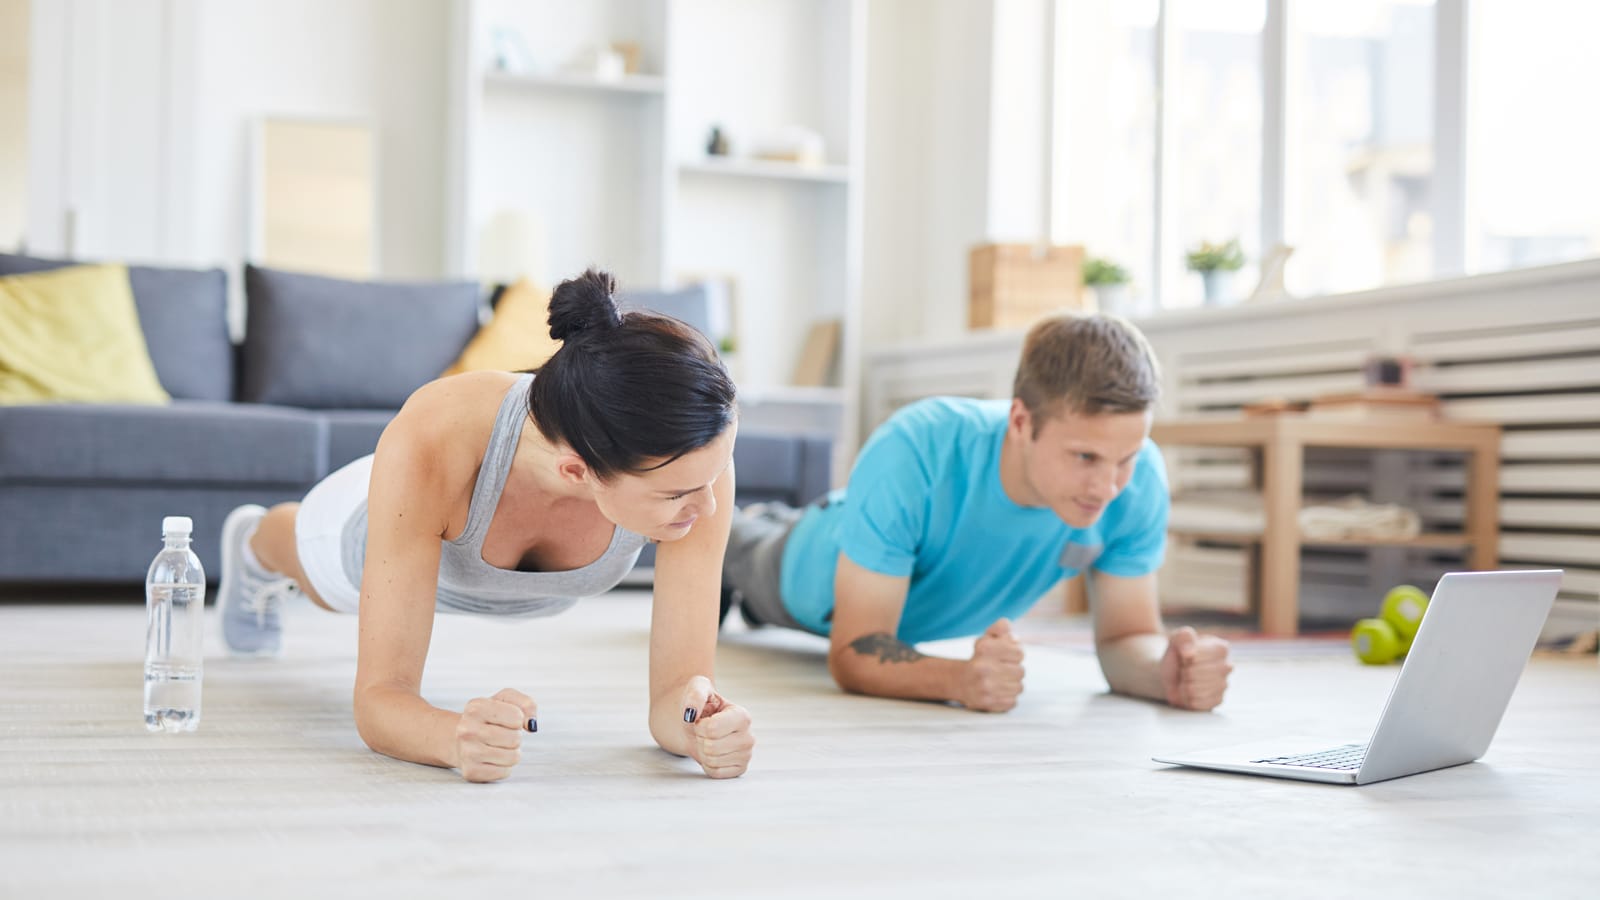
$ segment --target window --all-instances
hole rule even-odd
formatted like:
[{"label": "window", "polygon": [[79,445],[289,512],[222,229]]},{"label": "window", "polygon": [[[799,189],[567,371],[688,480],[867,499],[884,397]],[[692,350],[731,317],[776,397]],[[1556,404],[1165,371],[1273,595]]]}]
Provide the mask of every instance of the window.
[{"label": "window", "polygon": [[1253,290],[1264,250],[1280,242],[1296,248],[1283,275],[1290,294],[1341,293],[1465,272],[1490,271],[1600,255],[1600,118],[1586,114],[1600,78],[1600,55],[1589,46],[1600,29],[1600,5],[1546,0],[1056,0],[1055,240],[1084,244],[1091,255],[1110,257],[1133,274],[1134,312],[1199,305],[1202,280],[1185,268],[1185,252],[1197,244],[1238,239],[1248,260],[1227,294],[1236,300]]},{"label": "window", "polygon": [[1238,239],[1248,263],[1235,279],[1230,292],[1248,291],[1260,252],[1262,136],[1262,36],[1267,0],[1169,0],[1167,8],[1172,18],[1170,33],[1176,42],[1176,78],[1168,77],[1168,90],[1174,101],[1172,151],[1171,228],[1177,243],[1163,254],[1162,305],[1169,307],[1200,306],[1203,294],[1201,277],[1185,268],[1185,252],[1204,242],[1221,243]]},{"label": "window", "polygon": [[1289,54],[1285,242],[1296,249],[1286,269],[1286,287],[1297,295],[1336,293],[1424,279],[1433,274],[1433,2],[1370,0],[1364,3],[1297,3],[1293,9]]},{"label": "window", "polygon": [[1592,45],[1600,23],[1600,7],[1557,0],[1530,0],[1516,3],[1475,2],[1470,8],[1467,159],[1469,195],[1466,247],[1469,271],[1490,271],[1562,261],[1600,253],[1600,121],[1593,113],[1594,86],[1600,83],[1600,55]]},{"label": "window", "polygon": [[1127,270],[1130,277],[1126,312],[1153,309],[1155,240],[1156,36],[1160,0],[1074,0],[1058,12],[1058,56],[1066,66],[1057,69],[1056,177],[1052,241],[1085,245],[1089,255],[1106,258]]}]

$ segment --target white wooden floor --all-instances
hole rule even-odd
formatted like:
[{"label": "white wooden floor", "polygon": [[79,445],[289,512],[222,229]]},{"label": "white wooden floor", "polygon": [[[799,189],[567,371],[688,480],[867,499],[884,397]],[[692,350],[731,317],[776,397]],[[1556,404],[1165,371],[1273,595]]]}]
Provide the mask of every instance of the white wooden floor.
[{"label": "white wooden floor", "polygon": [[940,706],[845,697],[830,685],[819,641],[797,634],[734,631],[723,638],[719,687],[753,712],[759,743],[751,772],[735,782],[710,782],[690,763],[653,750],[644,724],[647,597],[618,592],[553,619],[516,624],[448,617],[437,626],[425,695],[446,707],[513,685],[540,700],[540,733],[526,736],[524,764],[507,783],[468,785],[452,772],[396,762],[364,749],[349,719],[356,621],[302,607],[290,615],[287,657],[274,662],[208,659],[201,730],[189,736],[147,735],[141,721],[142,606],[0,604],[0,898],[48,898],[606,896],[693,897],[1184,897],[1290,896],[1597,897],[1600,865],[1600,669],[1593,659],[1538,658],[1529,668],[1484,762],[1356,789],[1170,769],[1148,761],[1151,753],[1328,728],[1365,738],[1396,669],[1362,667],[1344,655],[1242,660],[1230,698],[1216,714],[1190,714],[1108,695],[1091,656],[1048,647],[1029,648],[1027,694],[1012,714],[988,716]]}]

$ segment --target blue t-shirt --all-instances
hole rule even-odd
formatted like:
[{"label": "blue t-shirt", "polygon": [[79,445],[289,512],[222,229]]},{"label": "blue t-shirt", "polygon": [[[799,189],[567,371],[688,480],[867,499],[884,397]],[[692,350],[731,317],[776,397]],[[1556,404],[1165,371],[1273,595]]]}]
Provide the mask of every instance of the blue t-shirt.
[{"label": "blue t-shirt", "polygon": [[910,643],[978,634],[999,618],[1016,618],[1030,608],[1052,585],[1088,566],[1111,575],[1133,577],[1155,572],[1163,560],[1169,504],[1166,473],[1159,449],[1146,439],[1129,482],[1091,527],[1079,530],[1064,523],[1049,508],[1020,506],[1005,495],[1000,476],[1000,458],[1010,402],[937,397],[904,407],[882,425],[861,450],[846,489],[833,492],[826,506],[809,508],[790,534],[782,561],[781,590],[785,606],[800,625],[824,635],[831,627],[837,558],[841,550],[855,563],[873,572],[911,578],[897,637]]}]

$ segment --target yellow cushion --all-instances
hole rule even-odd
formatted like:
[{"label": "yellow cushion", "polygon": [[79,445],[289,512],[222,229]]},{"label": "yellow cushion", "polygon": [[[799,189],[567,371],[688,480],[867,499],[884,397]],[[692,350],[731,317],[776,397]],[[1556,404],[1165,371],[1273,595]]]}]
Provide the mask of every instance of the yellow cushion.
[{"label": "yellow cushion", "polygon": [[117,265],[74,266],[51,271],[0,277],[0,405],[54,402],[87,402],[165,404],[171,399],[158,380],[139,321],[125,266]]},{"label": "yellow cushion", "polygon": [[525,278],[505,289],[496,304],[493,318],[477,332],[455,363],[442,374],[447,376],[473,371],[489,370],[512,371],[539,367],[557,351],[562,343],[549,337],[548,310],[550,292],[538,288]]}]

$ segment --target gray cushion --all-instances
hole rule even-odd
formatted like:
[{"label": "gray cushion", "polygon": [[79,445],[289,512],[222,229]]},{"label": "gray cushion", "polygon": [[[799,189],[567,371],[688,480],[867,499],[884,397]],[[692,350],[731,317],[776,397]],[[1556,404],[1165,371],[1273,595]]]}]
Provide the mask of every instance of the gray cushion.
[{"label": "gray cushion", "polygon": [[[182,399],[225,401],[233,396],[232,350],[229,339],[226,312],[226,274],[220,269],[196,270],[142,266],[128,266],[129,280],[144,335],[159,381],[172,397]],[[0,254],[0,276],[51,270],[78,264],[72,261]]]},{"label": "gray cushion", "polygon": [[710,293],[703,284],[694,284],[675,291],[623,291],[619,298],[619,305],[624,309],[630,308],[651,310],[683,321],[713,339],[713,312],[710,305]]},{"label": "gray cushion", "polygon": [[751,429],[739,432],[733,456],[737,467],[736,502],[740,505],[756,501],[778,500],[795,507],[802,506],[826,494],[830,487],[832,443],[828,435],[809,435]]},{"label": "gray cushion", "polygon": [[415,389],[438,376],[454,361],[478,328],[478,286],[470,282],[404,284],[350,281],[246,266],[247,319],[241,400],[320,409],[398,409]]},{"label": "gray cushion", "polygon": [[326,472],[327,422],[317,414],[290,409],[201,401],[177,401],[166,407],[86,404],[70,404],[0,407],[0,481],[97,483],[102,482],[237,485],[310,485]]},{"label": "gray cushion", "polygon": [[328,421],[328,468],[332,471],[356,459],[373,453],[383,430],[396,414],[392,410],[331,410],[319,414]]},{"label": "gray cushion", "polygon": [[797,507],[802,501],[792,493],[797,489],[801,470],[802,445],[798,436],[760,433],[748,431],[738,434],[734,449],[737,494],[740,501],[748,501],[780,499]]}]

